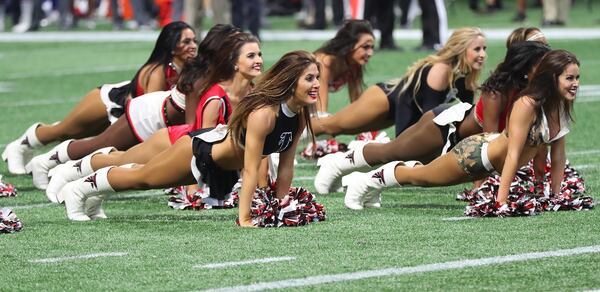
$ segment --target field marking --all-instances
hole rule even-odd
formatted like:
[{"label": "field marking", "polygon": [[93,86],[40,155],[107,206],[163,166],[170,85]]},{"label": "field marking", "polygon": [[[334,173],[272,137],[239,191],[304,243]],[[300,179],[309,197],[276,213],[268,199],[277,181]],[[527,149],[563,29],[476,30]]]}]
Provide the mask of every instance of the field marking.
[{"label": "field marking", "polygon": [[599,168],[600,165],[598,164],[586,164],[582,165],[578,165],[573,167],[578,170],[583,169],[591,169],[589,168],[594,169]]},{"label": "field marking", "polygon": [[474,219],[477,217],[469,217],[464,216],[460,217],[450,217],[442,218],[442,221],[461,221]]},{"label": "field marking", "polygon": [[59,77],[73,75],[105,73],[120,72],[124,71],[135,70],[138,68],[137,65],[122,65],[118,66],[109,66],[97,67],[93,69],[88,68],[74,69],[69,69],[60,71],[44,72],[39,72],[32,73],[28,72],[24,73],[18,73],[5,76],[1,78],[8,80],[22,79],[26,79],[38,77]]},{"label": "field marking", "polygon": [[28,209],[41,208],[51,206],[59,206],[59,204],[53,203],[42,203],[40,204],[24,205],[10,206],[6,207],[14,210],[21,209]]},{"label": "field marking", "polygon": [[[162,191],[155,189],[151,190],[143,191],[130,194],[118,196],[110,196],[107,200],[109,201],[114,200],[134,198],[147,197],[152,197],[156,196],[157,197],[164,196],[164,193]],[[6,207],[14,210],[19,209],[28,209],[41,208],[51,206],[63,206],[55,203],[40,203],[38,204],[24,205],[8,206]]]},{"label": "field marking", "polygon": [[594,95],[593,96],[591,95],[587,98],[582,99],[582,98],[575,99],[577,104],[582,103],[586,103],[599,102],[600,100],[600,93]]},{"label": "field marking", "polygon": [[81,100],[83,97],[70,97],[68,98],[59,98],[39,100],[22,100],[14,102],[7,102],[3,104],[3,107],[23,107],[44,106],[51,105],[66,104],[75,103]]},{"label": "field marking", "polygon": [[281,289],[295,287],[301,287],[332,283],[351,281],[379,277],[397,276],[420,273],[440,271],[501,264],[556,257],[573,256],[583,254],[596,253],[600,253],[600,245],[583,247],[543,252],[537,252],[485,258],[453,261],[415,266],[381,269],[338,274],[334,274],[291,279],[269,282],[261,282],[256,284],[235,286],[204,290],[202,291],[258,291],[274,289]]},{"label": "field marking", "polygon": [[4,82],[0,82],[0,93],[4,93],[13,91],[13,87],[11,83]]},{"label": "field marking", "polygon": [[49,258],[43,259],[31,260],[28,262],[35,263],[54,263],[66,261],[75,260],[89,259],[101,257],[109,257],[126,256],[127,254],[128,253],[120,252],[111,252],[109,253],[97,253],[77,256],[63,257]]},{"label": "field marking", "polygon": [[[94,32],[42,32],[15,34],[13,33],[0,33],[0,42],[10,43],[11,42],[137,42],[141,41],[150,42],[155,42],[158,35],[157,31],[145,32],[119,32],[98,31]],[[333,30],[312,31],[306,30],[285,31],[280,30],[261,30],[261,41],[296,41],[317,40],[321,41],[331,39],[337,31]],[[576,39],[587,40],[600,38],[600,30],[592,28],[554,28],[556,29],[545,28],[544,33],[548,39],[557,40]],[[394,38],[400,40],[419,40],[423,37],[420,29],[396,29],[393,33]],[[487,28],[482,30],[486,35],[486,39],[491,40],[505,40],[513,29],[499,29]],[[380,38],[380,32],[376,29],[374,32],[376,38]],[[449,30],[450,35],[454,30]]]},{"label": "field marking", "polygon": [[275,257],[259,259],[240,261],[231,262],[217,263],[198,265],[193,266],[193,268],[214,269],[226,268],[236,266],[254,264],[267,263],[284,261],[288,261],[295,260],[297,257],[284,256],[286,257]]},{"label": "field marking", "polygon": [[582,150],[569,152],[567,153],[568,157],[569,155],[576,156],[583,155],[596,154],[600,153],[600,149],[590,149],[588,150]]}]

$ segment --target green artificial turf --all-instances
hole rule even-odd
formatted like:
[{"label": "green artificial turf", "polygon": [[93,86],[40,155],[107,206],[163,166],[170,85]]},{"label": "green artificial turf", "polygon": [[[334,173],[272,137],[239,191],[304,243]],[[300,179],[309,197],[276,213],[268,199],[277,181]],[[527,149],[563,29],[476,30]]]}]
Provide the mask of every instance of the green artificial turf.
[{"label": "green artificial turf", "polygon": [[[63,206],[48,203],[44,193],[34,188],[29,176],[8,175],[5,163],[0,163],[0,170],[5,180],[17,186],[20,195],[12,198],[0,198],[0,207],[11,207],[24,224],[23,231],[12,234],[0,234],[1,291],[74,291],[191,291],[297,278],[447,262],[600,245],[599,211],[546,213],[533,217],[476,219],[459,221],[445,221],[441,219],[462,216],[465,204],[454,200],[455,195],[470,184],[442,188],[400,188],[384,191],[382,208],[356,212],[343,207],[343,192],[316,197],[327,209],[328,220],[303,227],[274,229],[242,229],[235,226],[237,210],[181,211],[170,209],[161,190],[122,193],[114,196],[104,204],[109,220],[79,223],[67,221]],[[98,85],[130,79],[137,65],[145,61],[152,43],[0,43],[0,84],[9,89],[0,93],[2,104],[0,143],[4,146],[18,136],[34,121],[49,123],[61,119],[86,92]],[[300,290],[362,291],[367,290],[405,291],[422,290],[453,291],[488,290],[580,291],[600,288],[600,253],[572,256],[366,279],[294,288]],[[584,166],[581,171],[591,196],[598,198],[600,159],[598,130],[600,102],[585,102],[583,98],[574,105],[576,122],[568,139],[568,158],[574,166]],[[425,54],[409,52],[377,52],[367,68],[366,85],[401,76],[406,67]],[[549,40],[553,47],[571,49],[581,60],[581,85],[600,84],[600,68],[597,54],[598,40],[580,41]],[[314,50],[320,42],[265,42],[262,47],[267,68],[285,52],[300,48]],[[218,269],[194,269],[194,265],[275,257],[292,256],[295,260]],[[57,263],[32,263],[33,260],[110,252],[128,255],[74,260]],[[504,55],[504,42],[492,41],[488,43],[489,57],[483,78]],[[303,160],[298,155],[299,165],[296,169],[295,177],[313,177],[317,170],[315,162]],[[331,98],[334,111],[347,104],[346,91],[342,90]],[[294,180],[294,185],[304,186],[313,191],[312,180]],[[353,137],[341,136],[341,141],[349,141]],[[417,42],[400,44],[411,48]]]}]

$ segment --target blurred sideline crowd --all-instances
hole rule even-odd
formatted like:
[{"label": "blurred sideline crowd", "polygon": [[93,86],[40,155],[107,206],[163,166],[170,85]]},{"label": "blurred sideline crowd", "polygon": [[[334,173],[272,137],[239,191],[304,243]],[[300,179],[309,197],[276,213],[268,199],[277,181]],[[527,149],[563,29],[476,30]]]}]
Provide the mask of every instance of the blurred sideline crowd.
[{"label": "blurred sideline crowd", "polygon": [[[0,0],[0,31],[10,31],[19,33],[38,30],[53,25],[62,30],[82,28],[94,29],[98,19],[111,19],[113,30],[153,30],[174,21],[182,20],[197,28],[201,27],[203,18],[209,18],[214,23],[230,24],[249,30],[253,35],[260,37],[259,29],[271,27],[266,15],[296,16],[299,28],[307,29],[325,29],[329,27],[338,28],[345,19],[367,19],[381,32],[380,49],[396,50],[401,49],[394,44],[392,33],[395,27],[409,28],[419,15],[423,34],[423,42],[416,50],[430,51],[439,48],[447,39],[447,27],[446,6],[451,7],[459,1],[467,1],[470,8],[478,14],[492,14],[505,8],[505,2],[513,0],[220,0],[216,1],[208,0]],[[543,8],[543,16],[540,22],[541,26],[563,26],[567,23],[571,5],[575,0],[516,0],[516,10],[512,22],[522,22],[527,20],[527,9]],[[576,0],[584,2],[591,6],[590,0]]]}]

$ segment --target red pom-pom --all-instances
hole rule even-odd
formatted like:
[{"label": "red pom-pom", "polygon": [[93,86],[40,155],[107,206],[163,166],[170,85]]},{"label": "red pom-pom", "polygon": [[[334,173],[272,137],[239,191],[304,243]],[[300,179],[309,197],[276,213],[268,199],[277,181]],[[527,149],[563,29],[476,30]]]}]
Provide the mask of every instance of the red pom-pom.
[{"label": "red pom-pom", "polygon": [[21,221],[17,218],[15,214],[11,209],[7,208],[2,208],[4,209],[0,209],[0,233],[9,233],[16,232],[21,230],[23,226]]},{"label": "red pom-pom", "polygon": [[[251,215],[253,224],[258,227],[273,227],[296,226],[306,225],[315,222],[326,220],[325,208],[314,200],[314,195],[303,188],[290,188],[289,194],[281,199],[277,198],[274,188],[269,187],[267,188],[257,188],[252,199],[251,210]],[[235,221],[239,226],[239,219]]]},{"label": "red pom-pom", "polygon": [[17,195],[17,190],[13,185],[8,183],[4,183],[2,180],[2,176],[0,174],[0,197],[13,197]]},{"label": "red pom-pom", "polygon": [[585,191],[585,183],[576,170],[566,164],[560,193],[556,195],[550,193],[550,161],[546,162],[544,180],[540,182],[535,181],[533,166],[532,162],[518,170],[510,187],[507,205],[497,205],[496,198],[500,184],[500,176],[489,176],[478,189],[466,190],[457,195],[457,200],[466,201],[470,204],[466,207],[465,215],[474,217],[497,216],[522,216],[535,215],[545,211],[574,210],[584,210],[593,208],[594,203],[592,198],[584,195]]}]

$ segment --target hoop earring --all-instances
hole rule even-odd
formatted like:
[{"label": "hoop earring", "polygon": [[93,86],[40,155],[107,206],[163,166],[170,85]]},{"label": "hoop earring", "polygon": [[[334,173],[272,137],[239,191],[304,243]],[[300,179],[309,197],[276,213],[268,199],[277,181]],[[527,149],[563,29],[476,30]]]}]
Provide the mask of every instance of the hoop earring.
[{"label": "hoop earring", "polygon": [[234,67],[234,71],[238,71],[239,69],[239,68],[236,64]]}]

